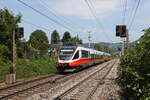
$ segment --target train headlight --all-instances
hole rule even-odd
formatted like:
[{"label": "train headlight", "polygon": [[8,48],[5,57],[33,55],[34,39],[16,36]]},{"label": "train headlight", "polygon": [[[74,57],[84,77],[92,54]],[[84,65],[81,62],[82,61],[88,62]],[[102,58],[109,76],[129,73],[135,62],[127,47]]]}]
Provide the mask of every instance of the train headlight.
[{"label": "train headlight", "polygon": [[62,64],[60,63],[58,63],[57,66],[58,67],[62,66]]}]

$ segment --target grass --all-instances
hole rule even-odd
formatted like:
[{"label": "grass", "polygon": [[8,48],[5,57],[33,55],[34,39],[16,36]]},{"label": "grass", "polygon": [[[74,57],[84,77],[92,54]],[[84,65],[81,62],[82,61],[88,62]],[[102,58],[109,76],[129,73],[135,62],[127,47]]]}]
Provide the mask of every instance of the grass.
[{"label": "grass", "polygon": [[11,64],[9,62],[5,63],[7,62],[2,62],[0,59],[0,82],[3,82],[5,78],[5,75],[9,73],[9,68]]},{"label": "grass", "polygon": [[[43,57],[39,58],[27,59],[17,59],[16,70],[17,79],[27,78],[40,75],[44,75],[57,72],[56,67],[56,57],[52,56],[53,57]],[[11,63],[0,63],[0,82],[3,82],[6,75],[7,74],[9,73],[9,68],[11,65]]]}]

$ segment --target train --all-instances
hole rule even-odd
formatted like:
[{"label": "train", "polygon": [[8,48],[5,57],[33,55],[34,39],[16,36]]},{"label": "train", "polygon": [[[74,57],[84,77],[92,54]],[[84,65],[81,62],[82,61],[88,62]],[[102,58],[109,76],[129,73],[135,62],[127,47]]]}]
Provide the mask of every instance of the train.
[{"label": "train", "polygon": [[60,47],[58,55],[58,61],[57,68],[58,72],[62,73],[68,71],[73,71],[81,69],[92,65],[97,64],[101,62],[110,60],[111,54],[104,52],[96,50],[91,48],[85,47],[81,45],[79,45],[76,43],[65,43]]}]

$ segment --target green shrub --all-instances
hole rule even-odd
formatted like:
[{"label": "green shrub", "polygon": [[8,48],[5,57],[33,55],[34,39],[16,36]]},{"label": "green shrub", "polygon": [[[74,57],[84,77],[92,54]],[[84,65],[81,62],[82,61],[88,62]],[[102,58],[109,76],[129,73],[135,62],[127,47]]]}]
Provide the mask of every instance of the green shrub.
[{"label": "green shrub", "polygon": [[43,75],[53,73],[57,71],[56,68],[56,58],[54,57],[44,57],[36,59],[35,58],[28,60],[30,59],[18,59],[17,68],[17,78],[26,78],[39,75]]},{"label": "green shrub", "polygon": [[0,61],[2,62],[6,62],[7,59],[8,61],[9,56],[8,58],[9,52],[9,50],[7,46],[0,44]]},{"label": "green shrub", "polygon": [[10,63],[8,61],[8,54],[9,52],[8,48],[4,45],[0,44],[0,82],[2,82],[4,80],[5,76],[8,72],[10,65]]},{"label": "green shrub", "polygon": [[[51,57],[47,56],[45,57],[41,57],[30,59],[22,59],[18,58],[17,61],[16,67],[17,67],[16,69],[17,79],[26,78],[27,78],[40,75],[44,75],[57,72],[56,67],[56,57],[52,56]],[[5,79],[6,74],[9,74],[9,69],[12,64],[10,62],[6,62],[0,61],[0,82],[3,82]]]},{"label": "green shrub", "polygon": [[127,51],[125,55],[121,58],[121,62],[120,66],[121,66],[119,70],[119,84],[121,84],[123,88],[124,88],[127,93],[127,99],[134,100],[150,100],[150,36],[148,39],[148,37],[150,34],[149,30],[147,34],[147,31],[144,36],[145,38],[142,39],[138,41],[135,47]]},{"label": "green shrub", "polygon": [[7,62],[8,63],[0,61],[0,82],[3,82],[5,78],[5,75],[9,73],[9,68],[11,64]]}]

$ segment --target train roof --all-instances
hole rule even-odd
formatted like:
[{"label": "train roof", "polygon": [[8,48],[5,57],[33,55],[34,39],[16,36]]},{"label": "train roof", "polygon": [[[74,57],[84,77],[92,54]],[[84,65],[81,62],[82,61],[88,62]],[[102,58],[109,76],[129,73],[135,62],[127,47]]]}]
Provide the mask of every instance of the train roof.
[{"label": "train roof", "polygon": [[110,56],[110,54],[105,52],[99,51],[92,48],[82,47],[83,46],[77,46],[82,49],[80,50],[87,50],[91,52],[91,53],[95,53],[103,55],[107,55]]},{"label": "train roof", "polygon": [[108,53],[96,50],[94,48],[90,48],[77,43],[71,42],[64,42],[66,43],[62,43],[60,47],[63,48],[75,48],[76,47],[77,48],[78,47],[85,50],[89,50],[93,52],[97,52],[96,53],[110,56],[110,54]]}]

